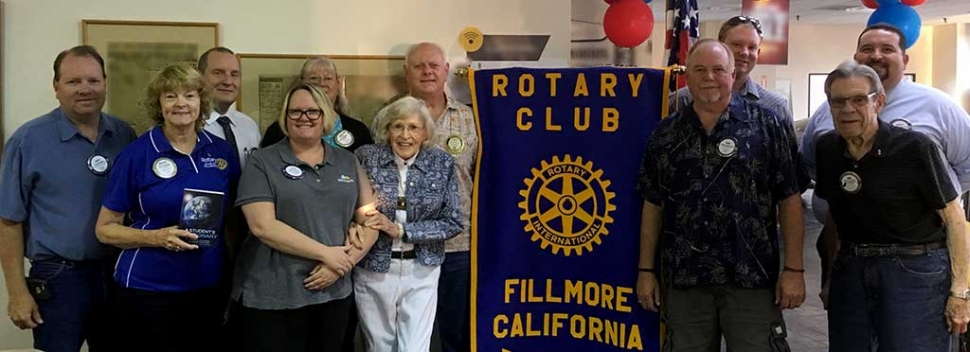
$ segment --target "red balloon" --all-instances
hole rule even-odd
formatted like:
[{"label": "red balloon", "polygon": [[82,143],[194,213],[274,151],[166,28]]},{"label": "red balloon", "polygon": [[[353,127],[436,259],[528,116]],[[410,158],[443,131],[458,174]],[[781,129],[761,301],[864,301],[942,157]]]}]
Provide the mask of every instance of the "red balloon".
[{"label": "red balloon", "polygon": [[607,38],[616,45],[622,47],[634,47],[644,42],[651,34],[654,24],[654,17],[650,7],[642,0],[620,0],[610,5],[604,16],[603,25]]},{"label": "red balloon", "polygon": [[926,0],[902,0],[901,2],[906,5],[913,6],[917,6],[922,4],[925,3]]},{"label": "red balloon", "polygon": [[878,3],[875,1],[877,0],[862,0],[862,4],[866,7],[871,9],[875,9],[878,8]]}]

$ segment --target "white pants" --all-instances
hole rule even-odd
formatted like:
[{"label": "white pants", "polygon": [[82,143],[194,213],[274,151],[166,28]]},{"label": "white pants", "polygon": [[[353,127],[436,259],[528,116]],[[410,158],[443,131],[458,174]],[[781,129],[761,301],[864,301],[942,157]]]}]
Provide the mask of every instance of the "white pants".
[{"label": "white pants", "polygon": [[354,289],[360,324],[366,344],[366,350],[372,352],[426,352],[430,350],[432,330],[436,312],[438,279],[440,275],[440,266],[430,267],[419,264],[416,259],[392,259],[388,273],[379,273],[356,267],[353,272]]}]

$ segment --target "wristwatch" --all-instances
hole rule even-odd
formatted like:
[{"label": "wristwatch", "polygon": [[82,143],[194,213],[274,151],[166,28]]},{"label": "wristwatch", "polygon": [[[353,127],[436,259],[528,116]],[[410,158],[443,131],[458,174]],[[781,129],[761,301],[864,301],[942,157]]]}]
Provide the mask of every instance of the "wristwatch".
[{"label": "wristwatch", "polygon": [[960,299],[967,300],[970,295],[970,290],[956,291],[952,291],[952,289],[950,292],[950,296]]}]

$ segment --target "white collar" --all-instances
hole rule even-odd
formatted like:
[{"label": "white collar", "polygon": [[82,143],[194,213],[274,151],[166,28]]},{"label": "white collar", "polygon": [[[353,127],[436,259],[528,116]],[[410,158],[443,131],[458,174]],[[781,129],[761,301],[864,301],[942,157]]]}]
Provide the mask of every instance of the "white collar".
[{"label": "white collar", "polygon": [[[237,112],[236,107],[236,102],[233,102],[227,110],[225,114],[221,114],[214,110],[215,109],[211,110],[210,114],[205,123],[208,125],[214,124],[219,117],[224,116],[230,117],[230,122],[232,118],[232,115]],[[235,124],[233,121],[233,125]]]},{"label": "white collar", "polygon": [[393,153],[392,149],[392,153],[394,157],[394,161],[398,168],[400,168],[409,167],[413,165],[416,160],[417,157],[420,152],[420,148],[417,153],[409,159],[405,160],[397,155],[398,154]]}]

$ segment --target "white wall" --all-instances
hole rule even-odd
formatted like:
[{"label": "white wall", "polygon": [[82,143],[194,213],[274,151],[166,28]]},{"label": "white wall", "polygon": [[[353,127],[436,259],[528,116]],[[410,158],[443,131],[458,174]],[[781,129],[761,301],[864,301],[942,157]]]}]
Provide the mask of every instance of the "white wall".
[{"label": "white wall", "polygon": [[408,44],[418,41],[432,41],[442,44],[451,56],[464,56],[457,42],[458,32],[466,26],[475,25],[486,34],[547,34],[552,35],[541,60],[551,66],[565,66],[569,59],[570,7],[556,0],[412,0],[402,1],[380,0],[280,0],[272,1],[212,0],[202,1],[180,0],[151,1],[99,0],[5,0],[4,77],[3,109],[5,139],[25,121],[46,112],[56,105],[51,86],[51,64],[58,51],[80,44],[80,19],[93,19],[219,22],[221,44],[239,52],[249,53],[403,55]]},{"label": "white wall", "polygon": [[[828,73],[844,60],[851,59],[856,49],[856,40],[859,33],[864,29],[864,25],[835,26],[793,23],[790,25],[789,46],[789,64],[785,66],[758,66],[768,70],[774,69],[776,78],[791,78],[792,86],[792,112],[795,120],[809,118],[808,107],[808,73]],[[769,88],[773,87],[773,82],[769,82]]]},{"label": "white wall", "polygon": [[[426,40],[441,43],[450,57],[465,56],[457,42],[459,30],[472,24],[487,34],[550,34],[551,38],[541,59],[544,65],[562,67],[569,63],[570,7],[556,0],[412,0],[402,1],[380,0],[278,0],[274,1],[210,0],[203,1],[185,0],[143,1],[111,0],[5,0],[3,62],[4,66],[3,95],[4,138],[8,138],[18,126],[56,106],[51,84],[53,59],[59,51],[81,43],[80,20],[88,19],[219,22],[221,44],[238,52],[253,53],[379,55],[403,55],[409,43]],[[7,319],[0,319],[0,349],[25,348],[31,345],[30,333],[17,330]],[[7,296],[0,277],[0,317],[6,318]]]}]

